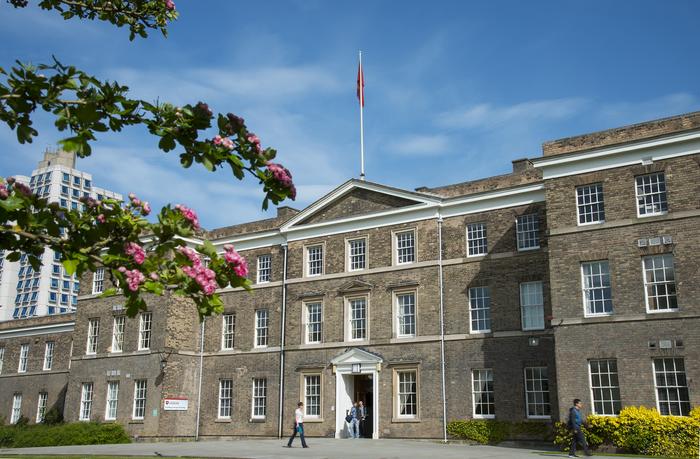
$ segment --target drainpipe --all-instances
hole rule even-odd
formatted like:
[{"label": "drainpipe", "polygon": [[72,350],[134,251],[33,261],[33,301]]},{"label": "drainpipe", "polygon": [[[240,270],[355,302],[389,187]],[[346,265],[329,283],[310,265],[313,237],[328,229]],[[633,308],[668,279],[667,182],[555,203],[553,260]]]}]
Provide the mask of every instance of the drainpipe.
[{"label": "drainpipe", "polygon": [[195,441],[198,441],[199,437],[200,418],[201,404],[201,391],[202,387],[203,365],[204,334],[205,328],[205,324],[206,318],[203,318],[201,323],[200,338],[200,356],[199,369],[198,390],[197,401],[196,420],[195,437]]},{"label": "drainpipe", "polygon": [[442,246],[442,225],[443,221],[442,217],[438,212],[438,217],[437,221],[438,227],[438,242],[439,246],[438,255],[439,279],[440,332],[440,346],[441,378],[442,412],[443,410],[443,442],[447,443],[447,409],[445,371],[445,337],[444,314],[444,294]]},{"label": "drainpipe", "polygon": [[284,367],[285,357],[284,353],[285,345],[285,332],[286,310],[286,291],[287,271],[288,249],[286,242],[282,244],[283,252],[283,268],[282,291],[281,319],[280,348],[280,366],[279,389],[278,434],[278,438],[282,438],[283,411],[284,393]]}]

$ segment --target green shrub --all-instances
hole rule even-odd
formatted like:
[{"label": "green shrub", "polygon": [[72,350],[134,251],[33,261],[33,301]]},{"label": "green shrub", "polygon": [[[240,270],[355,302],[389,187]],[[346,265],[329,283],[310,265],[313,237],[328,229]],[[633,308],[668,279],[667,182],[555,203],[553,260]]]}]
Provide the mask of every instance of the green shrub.
[{"label": "green shrub", "polygon": [[507,440],[545,440],[551,438],[551,428],[548,423],[536,422],[513,422],[490,420],[456,420],[448,423],[447,430],[450,436],[457,439],[465,439],[477,442],[483,444],[495,444]]},{"label": "green shrub", "polygon": [[76,445],[129,443],[130,439],[120,424],[114,423],[92,423],[80,422],[76,423],[49,425],[39,424],[23,426],[14,425],[8,426],[0,426],[0,447],[32,447]]},{"label": "green shrub", "polygon": [[[589,445],[596,447],[602,444],[610,445],[627,452],[655,456],[680,457],[697,457],[700,432],[700,408],[695,408],[691,411],[690,416],[681,417],[677,416],[661,416],[656,409],[641,407],[629,407],[622,410],[618,417],[589,416],[587,425],[583,428]],[[571,433],[564,423],[555,423],[555,443],[564,449],[569,447],[571,439]]]},{"label": "green shrub", "polygon": [[56,407],[52,407],[52,408],[48,410],[45,414],[43,423],[47,425],[54,425],[59,424],[63,422],[63,416],[60,410]]}]

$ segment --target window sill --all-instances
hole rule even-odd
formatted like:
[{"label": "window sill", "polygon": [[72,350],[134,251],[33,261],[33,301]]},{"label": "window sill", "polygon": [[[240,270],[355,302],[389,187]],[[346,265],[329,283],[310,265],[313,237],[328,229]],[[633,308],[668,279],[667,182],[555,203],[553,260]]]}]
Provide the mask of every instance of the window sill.
[{"label": "window sill", "polygon": [[647,309],[646,314],[652,315],[659,314],[678,313],[680,311],[680,307],[675,309],[659,310],[653,311],[655,310],[648,310]]},{"label": "window sill", "polygon": [[484,419],[491,420],[495,419],[495,415],[473,415],[473,419]]},{"label": "window sill", "polygon": [[142,419],[133,419],[129,421],[128,424],[132,425],[142,424],[140,425],[144,424],[144,420]]},{"label": "window sill", "polygon": [[264,417],[260,418],[253,418],[249,419],[249,423],[264,423],[266,422],[266,418]]},{"label": "window sill", "polygon": [[668,214],[668,211],[663,211],[665,212],[649,213],[642,215],[638,214],[637,217],[641,219],[651,217],[656,217],[663,216]]},{"label": "window sill", "polygon": [[518,248],[517,249],[517,253],[526,252],[537,250],[541,248],[540,246],[535,246],[537,247]]},{"label": "window sill", "polygon": [[420,418],[399,418],[393,417],[391,422],[394,423],[419,423],[421,422]]},{"label": "window sill", "polygon": [[228,418],[218,418],[213,422],[217,423],[228,424],[232,423],[232,419]]},{"label": "window sill", "polygon": [[536,421],[541,420],[551,420],[551,416],[529,416],[525,419],[530,420]]},{"label": "window sill", "polygon": [[325,419],[321,418],[306,418],[306,416],[303,423],[305,424],[316,423],[323,423]]}]

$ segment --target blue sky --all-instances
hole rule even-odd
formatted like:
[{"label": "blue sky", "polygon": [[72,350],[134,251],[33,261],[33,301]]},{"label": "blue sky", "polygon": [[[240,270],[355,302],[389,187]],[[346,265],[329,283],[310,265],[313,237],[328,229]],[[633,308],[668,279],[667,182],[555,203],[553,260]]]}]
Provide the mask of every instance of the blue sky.
[{"label": "blue sky", "polygon": [[[406,189],[459,182],[509,172],[511,159],[539,156],[544,141],[692,111],[700,110],[697,20],[700,15],[699,1],[541,1],[533,2],[511,1],[334,1],[303,0],[242,2],[178,0],[180,19],[171,26],[169,39],[155,34],[129,43],[127,31],[96,22],[63,21],[57,15],[32,8],[16,10],[4,2],[0,6],[0,65],[7,68],[18,58],[36,63],[49,62],[52,55],[98,76],[130,86],[135,97],[183,104],[205,101],[216,111],[239,113],[265,145],[277,148],[279,160],[291,169],[300,194],[292,206],[302,208],[345,181],[359,175],[359,111],[356,95],[357,51],[362,48],[366,87],[365,128],[367,179]],[[196,208],[205,227],[212,228],[273,216],[275,211],[261,212],[261,194],[254,181],[236,182],[227,171],[182,170],[176,154],[163,154],[144,130],[133,128],[118,136],[101,136],[93,146],[94,156],[79,161],[79,168],[93,173],[94,183],[126,194],[132,191],[157,206],[180,202]],[[44,115],[37,120],[41,137],[30,146],[20,146],[6,126],[0,126],[0,175],[29,174],[45,148],[61,138]]]}]

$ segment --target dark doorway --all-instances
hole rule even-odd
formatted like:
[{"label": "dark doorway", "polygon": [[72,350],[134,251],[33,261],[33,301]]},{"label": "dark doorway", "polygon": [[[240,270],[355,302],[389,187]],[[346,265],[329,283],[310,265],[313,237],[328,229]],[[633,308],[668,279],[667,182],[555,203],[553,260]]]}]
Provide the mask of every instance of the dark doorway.
[{"label": "dark doorway", "polygon": [[373,382],[371,373],[366,375],[354,375],[354,397],[353,401],[357,402],[362,401],[366,409],[366,417],[360,424],[360,433],[363,438],[372,438],[374,430],[373,421],[374,409]]}]

